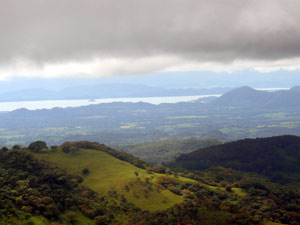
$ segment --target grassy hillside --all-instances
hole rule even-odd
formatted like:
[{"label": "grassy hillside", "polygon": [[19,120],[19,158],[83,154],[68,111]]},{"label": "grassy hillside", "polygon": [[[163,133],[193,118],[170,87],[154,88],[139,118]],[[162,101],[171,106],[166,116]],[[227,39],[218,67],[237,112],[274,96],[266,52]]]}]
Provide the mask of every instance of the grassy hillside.
[{"label": "grassy hillside", "polygon": [[[69,175],[61,169],[52,167],[48,164],[35,159],[28,151],[22,150],[16,150],[0,149],[0,224],[7,225],[7,224],[28,225],[46,225],[50,224],[65,225],[71,224],[82,225],[94,225],[97,220],[101,219],[112,222],[117,217],[126,215],[123,210],[118,204],[114,203],[114,198],[106,199],[101,199],[93,194],[92,190],[80,186],[77,177]],[[123,207],[131,207],[125,202],[123,202]],[[95,211],[96,207],[102,210]]]},{"label": "grassy hillside", "polygon": [[[182,197],[173,193],[166,189],[159,188],[155,183],[160,174],[149,174],[146,170],[138,168],[127,162],[118,159],[102,151],[87,149],[81,149],[77,152],[67,154],[60,150],[54,152],[38,153],[34,153],[37,157],[66,170],[68,173],[84,177],[83,185],[87,186],[101,195],[107,194],[108,192],[112,193],[116,190],[119,194],[123,194],[128,201],[145,210],[158,210],[165,209],[182,202]],[[89,172],[87,175],[83,176],[81,171],[85,168],[89,168]]]}]

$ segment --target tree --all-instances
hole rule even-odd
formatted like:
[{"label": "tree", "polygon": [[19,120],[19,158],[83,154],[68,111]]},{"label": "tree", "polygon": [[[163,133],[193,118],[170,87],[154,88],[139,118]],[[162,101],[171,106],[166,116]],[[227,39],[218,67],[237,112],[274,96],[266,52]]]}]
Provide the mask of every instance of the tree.
[{"label": "tree", "polygon": [[18,145],[14,145],[12,148],[15,150],[18,150],[22,148]]},{"label": "tree", "polygon": [[90,172],[88,168],[84,168],[82,171],[82,174],[85,175],[89,174],[89,172]]},{"label": "tree", "polygon": [[4,146],[5,147],[3,147],[0,149],[4,152],[8,151],[8,148]]},{"label": "tree", "polygon": [[53,145],[49,148],[51,148],[51,150],[57,150],[58,146],[57,145]]},{"label": "tree", "polygon": [[35,141],[37,142],[32,142],[28,147],[28,149],[34,152],[38,152],[43,149],[48,149],[46,142],[42,141]]}]

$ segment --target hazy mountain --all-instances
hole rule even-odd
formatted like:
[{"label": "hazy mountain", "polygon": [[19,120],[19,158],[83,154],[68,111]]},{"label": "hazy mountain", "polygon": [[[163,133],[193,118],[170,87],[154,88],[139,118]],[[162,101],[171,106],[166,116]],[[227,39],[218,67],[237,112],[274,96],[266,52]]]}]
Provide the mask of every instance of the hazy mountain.
[{"label": "hazy mountain", "polygon": [[290,90],[273,92],[257,91],[248,87],[244,87],[231,91],[219,98],[203,104],[201,101],[156,105],[145,103],[114,103],[98,104],[79,107],[55,108],[48,110],[32,110],[21,109],[11,112],[0,112],[0,143],[27,143],[34,140],[46,137],[49,142],[54,144],[69,140],[83,139],[96,142],[99,138],[105,143],[112,145],[131,145],[145,142],[183,138],[211,138],[221,140],[235,140],[250,137],[264,137],[287,134],[300,135],[299,113],[300,99],[300,94],[297,87]]},{"label": "hazy mountain", "polygon": [[247,86],[245,86],[228,92],[211,102],[213,105],[219,107],[235,107],[258,108],[269,108],[280,109],[284,108],[285,110],[298,108],[300,105],[300,87],[296,86],[288,90],[284,90],[271,92],[256,90]]},{"label": "hazy mountain", "polygon": [[139,97],[151,97],[174,96],[186,96],[201,95],[218,94],[222,94],[232,89],[233,88],[222,88],[200,89],[193,88],[179,89],[171,89],[159,87],[154,87],[145,85],[129,84],[124,84],[113,83],[109,84],[84,85],[65,88],[59,91],[52,91],[40,88],[27,89],[15,91],[5,92],[0,94],[0,101],[4,102],[11,101],[23,101],[46,100],[55,100],[86,99],[109,98],[116,98]]}]

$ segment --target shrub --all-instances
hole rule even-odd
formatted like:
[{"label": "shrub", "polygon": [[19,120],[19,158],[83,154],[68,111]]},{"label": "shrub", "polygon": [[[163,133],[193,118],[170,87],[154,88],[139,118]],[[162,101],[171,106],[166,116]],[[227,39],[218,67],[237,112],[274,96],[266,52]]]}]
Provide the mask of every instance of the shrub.
[{"label": "shrub", "polygon": [[89,174],[89,172],[90,172],[88,168],[84,168],[82,171],[82,174],[85,175]]},{"label": "shrub", "polygon": [[53,150],[55,150],[59,147],[55,145],[54,145],[50,147],[52,151]]},{"label": "shrub", "polygon": [[4,147],[1,148],[1,150],[5,152],[8,151],[8,148],[4,146]]},{"label": "shrub", "polygon": [[48,149],[46,142],[42,141],[35,141],[37,142],[32,142],[28,147],[29,150],[34,152],[38,152],[43,149]]},{"label": "shrub", "polygon": [[18,145],[14,145],[12,148],[12,149],[17,150],[21,149],[22,148]]}]

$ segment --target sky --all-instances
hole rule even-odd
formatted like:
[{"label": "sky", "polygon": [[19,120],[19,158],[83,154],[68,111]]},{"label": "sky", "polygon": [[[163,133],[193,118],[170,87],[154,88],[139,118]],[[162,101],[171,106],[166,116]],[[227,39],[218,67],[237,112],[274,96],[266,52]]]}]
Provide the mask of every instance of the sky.
[{"label": "sky", "polygon": [[60,78],[99,77],[149,74],[151,73],[195,71],[233,72],[247,70],[251,70],[267,73],[281,70],[290,71],[298,71],[300,67],[300,0],[158,0],[28,0],[24,1],[16,0],[0,0],[1,5],[0,10],[0,80],[6,80],[15,77]]}]

